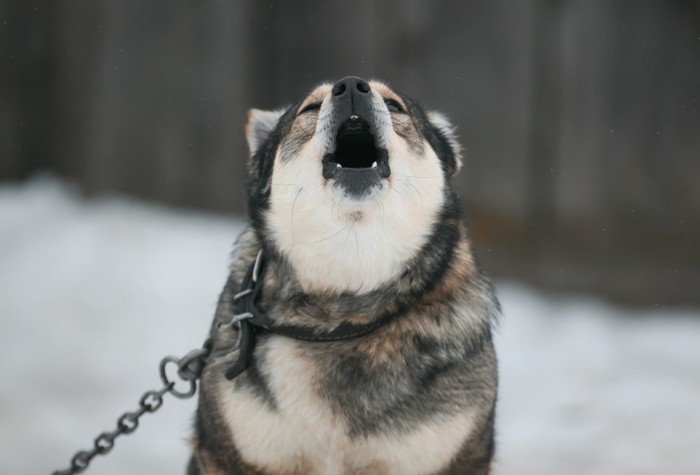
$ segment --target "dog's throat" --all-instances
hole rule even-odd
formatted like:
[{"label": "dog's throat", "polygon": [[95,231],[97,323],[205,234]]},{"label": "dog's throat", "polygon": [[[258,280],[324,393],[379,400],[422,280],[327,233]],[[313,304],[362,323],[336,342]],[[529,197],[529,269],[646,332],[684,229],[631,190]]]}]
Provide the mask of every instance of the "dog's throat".
[{"label": "dog's throat", "polygon": [[368,123],[361,119],[349,119],[341,125],[336,136],[336,143],[335,160],[336,164],[343,168],[370,168],[377,165],[378,158],[378,152],[375,142],[375,138]]}]

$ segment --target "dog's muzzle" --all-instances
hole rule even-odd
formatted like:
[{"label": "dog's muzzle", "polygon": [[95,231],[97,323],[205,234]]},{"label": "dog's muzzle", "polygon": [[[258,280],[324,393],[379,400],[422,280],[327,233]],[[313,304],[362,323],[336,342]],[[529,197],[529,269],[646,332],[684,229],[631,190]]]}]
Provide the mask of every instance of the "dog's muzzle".
[{"label": "dog's muzzle", "polygon": [[333,86],[331,99],[333,110],[333,123],[337,124],[335,133],[335,150],[323,158],[323,176],[327,179],[333,179],[350,194],[358,197],[366,194],[383,179],[389,178],[390,172],[388,154],[385,148],[378,145],[375,115],[370,85],[361,78],[350,76],[340,80]]}]

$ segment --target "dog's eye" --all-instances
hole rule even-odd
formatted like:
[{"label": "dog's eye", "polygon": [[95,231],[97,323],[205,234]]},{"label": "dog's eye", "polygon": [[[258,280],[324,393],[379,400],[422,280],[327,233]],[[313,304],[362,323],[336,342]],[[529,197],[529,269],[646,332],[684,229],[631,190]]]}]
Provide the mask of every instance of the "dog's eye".
[{"label": "dog's eye", "polygon": [[305,106],[298,114],[300,115],[308,112],[317,111],[321,108],[321,103],[310,103]]},{"label": "dog's eye", "polygon": [[404,111],[401,105],[396,101],[392,99],[384,99],[384,101],[390,113],[403,113]]}]

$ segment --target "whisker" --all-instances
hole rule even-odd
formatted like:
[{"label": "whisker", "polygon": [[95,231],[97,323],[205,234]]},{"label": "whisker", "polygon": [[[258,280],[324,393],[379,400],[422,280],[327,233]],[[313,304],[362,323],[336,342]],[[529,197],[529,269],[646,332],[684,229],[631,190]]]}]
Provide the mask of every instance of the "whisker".
[{"label": "whisker", "polygon": [[380,222],[383,226],[385,223],[385,210],[381,199],[374,197],[373,201],[380,217]]},{"label": "whisker", "polygon": [[420,212],[422,212],[424,204],[424,200],[422,194],[418,188],[410,182],[406,182],[406,184],[416,191],[416,192],[419,196],[421,201],[421,205]]},{"label": "whisker", "polygon": [[331,216],[337,221],[341,221],[339,212],[338,211],[338,202],[334,199],[332,203]]},{"label": "whisker", "polygon": [[341,233],[341,232],[345,229],[341,227],[338,231],[327,237],[316,241],[310,241],[304,244],[315,244],[330,240],[331,239]]},{"label": "whisker", "polygon": [[341,247],[344,249],[350,234],[353,230],[353,228],[352,227],[348,227],[348,231]]},{"label": "whisker", "polygon": [[355,241],[356,245],[356,254],[359,261],[360,259],[359,246],[359,242],[358,238],[357,233],[355,230],[355,229],[354,225],[352,228],[354,232]]},{"label": "whisker", "polygon": [[296,195],[293,202],[290,214],[290,227],[292,236],[292,243],[294,243],[294,227],[293,223],[294,215],[294,211],[297,200],[303,189],[303,187],[300,187],[299,190]]},{"label": "whisker", "polygon": [[[424,205],[424,200],[422,194],[419,189],[412,184],[408,181],[406,180],[401,181],[408,186],[409,186],[417,193],[420,198],[421,201],[420,212],[422,212]],[[398,187],[394,187],[393,189],[400,195],[404,198],[408,198],[406,194]]]}]

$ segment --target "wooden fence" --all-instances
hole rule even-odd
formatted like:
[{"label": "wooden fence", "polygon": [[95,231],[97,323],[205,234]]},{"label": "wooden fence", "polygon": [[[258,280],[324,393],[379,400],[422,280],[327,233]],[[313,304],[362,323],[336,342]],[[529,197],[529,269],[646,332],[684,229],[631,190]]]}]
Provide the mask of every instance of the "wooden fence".
[{"label": "wooden fence", "polygon": [[468,210],[485,266],[497,274],[568,289],[595,290],[630,301],[659,304],[700,302],[700,2],[689,0],[587,0],[371,1],[197,1],[83,2],[82,1],[0,1],[0,179],[20,179],[46,168],[80,183],[87,193],[124,192],[171,204],[234,212],[242,211],[245,150],[243,127],[246,108],[273,107],[295,100],[317,82],[350,74],[381,78],[453,118],[466,149],[466,166],[456,182]]}]

